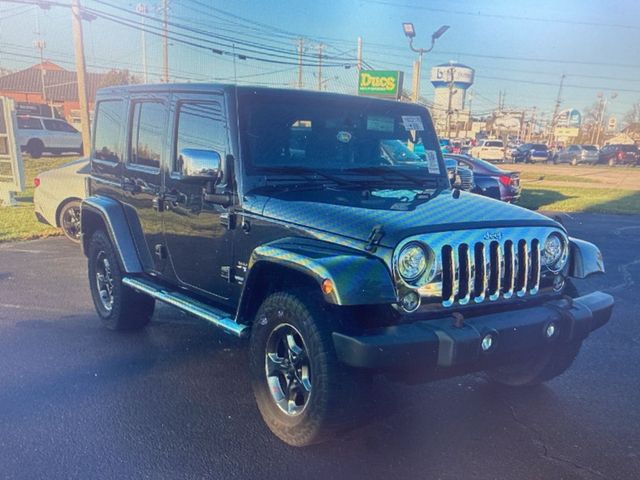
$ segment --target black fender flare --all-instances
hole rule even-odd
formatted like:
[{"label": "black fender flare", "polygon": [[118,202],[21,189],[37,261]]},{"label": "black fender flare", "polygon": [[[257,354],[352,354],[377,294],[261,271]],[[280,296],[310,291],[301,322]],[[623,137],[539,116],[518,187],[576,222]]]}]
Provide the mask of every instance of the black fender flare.
[{"label": "black fender flare", "polygon": [[329,279],[333,284],[333,290],[329,293],[323,293],[326,302],[340,306],[357,305],[390,304],[397,301],[396,291],[390,271],[382,259],[367,253],[313,239],[289,237],[258,246],[251,254],[247,268],[247,275],[239,306],[239,312],[243,312],[242,303],[250,301],[246,292],[252,281],[252,277],[258,266],[267,263],[274,264],[301,273],[312,280],[322,293],[322,282]]},{"label": "black fender flare", "polygon": [[127,273],[142,273],[145,269],[145,265],[150,259],[148,251],[142,250],[136,241],[124,206],[119,202],[111,198],[99,196],[91,196],[82,201],[81,208],[81,244],[84,254],[88,255],[88,245],[91,236],[97,227],[96,221],[101,223],[109,236],[118,256],[121,268]]},{"label": "black fender flare", "polygon": [[569,277],[578,278],[582,279],[593,274],[605,272],[604,262],[601,252],[597,246],[589,242],[575,238],[569,237],[570,258],[569,269]]}]

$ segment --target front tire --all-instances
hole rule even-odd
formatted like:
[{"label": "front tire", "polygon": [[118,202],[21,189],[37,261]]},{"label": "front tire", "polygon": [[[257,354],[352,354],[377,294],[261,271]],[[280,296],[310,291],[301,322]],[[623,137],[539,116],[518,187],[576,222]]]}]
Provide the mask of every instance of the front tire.
[{"label": "front tire", "polygon": [[568,343],[550,346],[541,352],[537,352],[532,358],[522,361],[493,368],[486,372],[487,376],[491,382],[512,387],[530,387],[546,382],[564,373],[573,363],[578,354],[582,344],[582,339]]},{"label": "front tire", "polygon": [[111,330],[137,330],[146,326],[149,322],[153,313],[155,303],[154,299],[133,290],[122,283],[123,276],[112,244],[106,233],[102,230],[98,230],[93,235],[90,241],[88,251],[88,270],[90,290],[96,310],[104,326]]},{"label": "front tire", "polygon": [[331,335],[337,321],[335,314],[318,298],[308,291],[300,292],[277,292],[268,296],[259,308],[253,324],[250,345],[250,373],[253,390],[261,415],[271,431],[287,444],[294,446],[305,446],[325,441],[337,433],[356,425],[356,414],[363,411],[362,404],[358,399],[362,397],[368,377],[360,372],[349,369],[338,362]]},{"label": "front tire", "polygon": [[27,144],[27,151],[31,157],[31,158],[36,159],[40,159],[44,151],[44,145],[42,141],[38,139],[31,139]]}]

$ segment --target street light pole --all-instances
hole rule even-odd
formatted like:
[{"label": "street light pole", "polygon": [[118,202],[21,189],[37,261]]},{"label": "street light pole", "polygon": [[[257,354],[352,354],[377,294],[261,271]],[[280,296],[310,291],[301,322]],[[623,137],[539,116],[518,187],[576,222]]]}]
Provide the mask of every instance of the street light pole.
[{"label": "street light pole", "polygon": [[410,49],[418,54],[418,60],[413,63],[413,72],[412,85],[413,89],[412,96],[412,101],[418,104],[420,88],[420,80],[423,55],[431,51],[435,45],[435,41],[443,35],[450,27],[446,25],[441,26],[437,31],[432,34],[430,47],[428,49],[420,48],[415,48],[413,45],[413,40],[415,36],[415,29],[412,23],[403,23],[403,30],[409,41],[409,45]]}]

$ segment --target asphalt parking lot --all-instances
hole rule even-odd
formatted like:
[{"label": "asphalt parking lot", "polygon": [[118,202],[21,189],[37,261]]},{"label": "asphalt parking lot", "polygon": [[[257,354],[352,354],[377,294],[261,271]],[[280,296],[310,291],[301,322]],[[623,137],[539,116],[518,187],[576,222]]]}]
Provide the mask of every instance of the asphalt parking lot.
[{"label": "asphalt parking lot", "polygon": [[597,243],[603,251],[608,274],[579,283],[580,291],[602,289],[615,295],[617,302],[611,322],[589,338],[571,371],[544,386],[520,391],[491,386],[478,374],[414,387],[400,386],[380,380],[375,385],[375,404],[384,414],[369,425],[329,443],[304,449],[289,448],[271,435],[261,421],[248,383],[246,350],[241,343],[169,307],[159,307],[152,323],[144,332],[121,334],[102,329],[92,307],[87,285],[84,259],[76,246],[61,238],[0,245],[0,479],[114,478],[314,478],[547,479],[631,479],[640,477],[640,322],[638,288],[640,281],[640,216],[612,216],[581,214],[565,220],[572,234]]}]

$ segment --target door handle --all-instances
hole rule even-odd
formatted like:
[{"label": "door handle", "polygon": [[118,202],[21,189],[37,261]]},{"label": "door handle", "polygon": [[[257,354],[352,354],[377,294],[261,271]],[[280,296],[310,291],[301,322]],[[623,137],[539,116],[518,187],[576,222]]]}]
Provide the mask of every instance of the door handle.
[{"label": "door handle", "polygon": [[133,182],[130,181],[125,179],[124,181],[123,179],[122,187],[123,191],[131,193],[138,193],[141,191],[141,187]]}]

